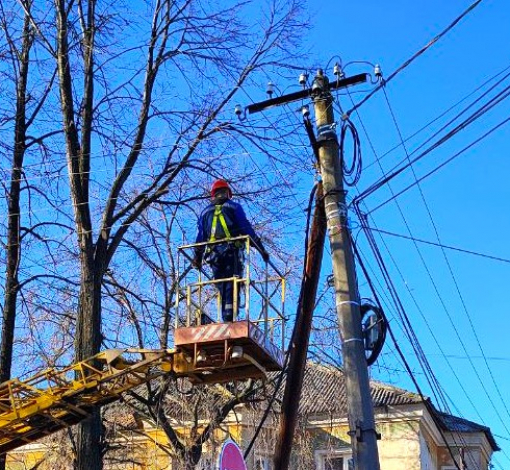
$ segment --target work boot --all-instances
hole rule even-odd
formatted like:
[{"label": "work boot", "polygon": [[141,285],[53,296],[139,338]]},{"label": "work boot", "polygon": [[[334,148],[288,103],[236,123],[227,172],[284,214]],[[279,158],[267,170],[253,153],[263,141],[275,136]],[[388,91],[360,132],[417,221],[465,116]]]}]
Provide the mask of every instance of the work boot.
[{"label": "work boot", "polygon": [[212,324],[213,322],[213,321],[207,314],[203,313],[201,315],[201,325],[205,325]]}]

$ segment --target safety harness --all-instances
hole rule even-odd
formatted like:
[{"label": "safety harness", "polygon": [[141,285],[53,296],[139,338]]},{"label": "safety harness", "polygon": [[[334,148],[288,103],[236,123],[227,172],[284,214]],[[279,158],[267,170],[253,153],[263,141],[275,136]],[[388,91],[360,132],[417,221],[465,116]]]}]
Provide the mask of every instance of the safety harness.
[{"label": "safety harness", "polygon": [[218,221],[220,223],[222,228],[225,235],[225,239],[228,240],[231,238],[231,235],[226,222],[224,215],[222,211],[222,205],[215,205],[215,209],[212,221],[211,230],[211,234],[208,242],[213,242],[217,239],[216,237],[218,225]]},{"label": "safety harness", "polygon": [[[244,246],[243,242],[238,240],[234,242],[229,241],[232,237],[222,210],[223,205],[215,205],[215,210],[213,216],[210,235],[208,242],[209,244],[218,240],[225,240],[226,244],[221,247],[217,245],[213,247],[209,245],[207,247],[205,256],[209,264],[213,265],[217,261],[218,251],[233,250],[238,252],[238,257],[242,262],[244,258],[242,250],[241,250]],[[224,233],[224,237],[218,237],[218,226],[220,225]]]}]

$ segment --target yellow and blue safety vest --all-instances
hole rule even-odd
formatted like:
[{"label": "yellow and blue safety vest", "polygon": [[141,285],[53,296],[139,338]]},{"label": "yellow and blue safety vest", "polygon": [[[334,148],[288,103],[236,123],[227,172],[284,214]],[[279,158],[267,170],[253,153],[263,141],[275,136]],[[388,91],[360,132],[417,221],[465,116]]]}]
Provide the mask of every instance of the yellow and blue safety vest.
[{"label": "yellow and blue safety vest", "polygon": [[[231,200],[227,200],[222,204],[211,204],[206,207],[201,214],[198,221],[196,243],[211,242],[224,239],[227,240],[231,238],[243,235],[248,235],[257,246],[262,246],[259,238],[247,218],[241,205]],[[197,254],[203,254],[203,248]]]}]

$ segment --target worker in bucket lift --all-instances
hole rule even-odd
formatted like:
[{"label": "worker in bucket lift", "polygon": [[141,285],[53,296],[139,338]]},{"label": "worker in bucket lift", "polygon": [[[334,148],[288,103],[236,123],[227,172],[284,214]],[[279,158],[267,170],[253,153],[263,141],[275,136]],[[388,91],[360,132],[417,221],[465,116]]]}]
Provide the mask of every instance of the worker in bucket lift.
[{"label": "worker in bucket lift", "polygon": [[[230,278],[235,276],[242,277],[244,256],[244,244],[240,242],[229,242],[228,240],[235,237],[245,235],[249,236],[256,249],[261,253],[263,260],[267,263],[269,259],[269,255],[263,246],[260,239],[249,222],[241,205],[236,202],[232,201],[232,192],[227,182],[219,178],[211,187],[211,202],[203,211],[198,220],[198,228],[196,243],[211,242],[224,239],[226,243],[221,243],[210,245],[206,249],[204,245],[195,248],[195,253],[193,264],[198,268],[202,268],[202,261],[206,261],[212,268],[213,276],[215,280]],[[221,296],[223,322],[233,322],[233,281],[225,281],[216,284]]]}]

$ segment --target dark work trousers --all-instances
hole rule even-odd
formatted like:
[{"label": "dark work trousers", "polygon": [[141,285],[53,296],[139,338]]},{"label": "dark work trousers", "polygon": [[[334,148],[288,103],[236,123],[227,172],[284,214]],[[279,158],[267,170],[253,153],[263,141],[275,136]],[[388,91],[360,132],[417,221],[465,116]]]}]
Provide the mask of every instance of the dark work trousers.
[{"label": "dark work trousers", "polygon": [[[242,277],[243,269],[243,263],[242,256],[239,249],[234,247],[230,247],[215,255],[215,262],[211,266],[213,272],[213,276],[215,280],[230,278],[235,276]],[[233,321],[233,315],[234,283],[231,281],[220,282],[215,284],[219,291],[221,297],[222,317],[224,322],[229,322]],[[238,284],[237,303],[239,310],[240,287]]]}]

